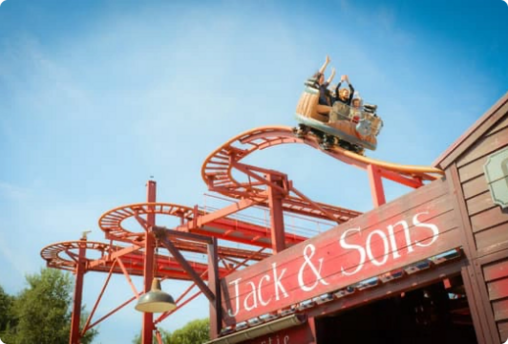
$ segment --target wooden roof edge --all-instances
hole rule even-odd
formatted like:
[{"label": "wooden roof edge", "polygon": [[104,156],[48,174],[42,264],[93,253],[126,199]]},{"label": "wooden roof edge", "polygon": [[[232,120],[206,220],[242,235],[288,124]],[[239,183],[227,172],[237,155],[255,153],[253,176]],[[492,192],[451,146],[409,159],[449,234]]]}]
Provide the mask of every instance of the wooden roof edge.
[{"label": "wooden roof edge", "polygon": [[[485,133],[496,123],[498,119],[491,121],[488,120],[493,118],[493,117],[502,106],[508,103],[508,91],[492,106],[463,134],[449,147],[432,163],[432,166],[440,168],[444,170],[470,147],[480,137]],[[503,114],[497,114],[500,116],[505,115]]]}]

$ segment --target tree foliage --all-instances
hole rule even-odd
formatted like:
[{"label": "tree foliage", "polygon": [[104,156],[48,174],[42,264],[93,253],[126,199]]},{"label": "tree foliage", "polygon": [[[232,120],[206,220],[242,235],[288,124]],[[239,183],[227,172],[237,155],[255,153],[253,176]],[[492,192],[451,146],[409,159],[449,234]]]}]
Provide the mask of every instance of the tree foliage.
[{"label": "tree foliage", "polygon": [[195,344],[202,343],[206,342],[210,340],[209,332],[210,330],[210,325],[208,317],[207,319],[200,319],[194,320],[186,324],[183,328],[179,329],[172,333],[170,341],[166,344]]},{"label": "tree foliage", "polygon": [[72,284],[68,274],[63,274],[60,270],[52,269],[44,269],[40,274],[29,275],[26,277],[29,287],[22,292],[14,302],[14,313],[18,321],[16,328],[16,338],[18,343],[63,343],[68,342],[69,334],[69,329],[67,325],[70,321],[69,305],[72,301],[71,296],[71,288]]},{"label": "tree foliage", "polygon": [[0,285],[0,338],[2,338],[2,334],[10,328],[11,322],[13,318],[11,314],[11,309],[14,298],[7,294]]},{"label": "tree foliage", "polygon": [[[28,285],[10,304],[9,318],[10,327],[5,330],[2,339],[9,344],[29,344],[33,343],[48,344],[67,344],[69,340],[72,302],[72,288],[73,284],[70,275],[59,270],[53,269],[42,269],[40,273],[26,276]],[[83,344],[90,343],[97,332],[92,330],[81,340]]]},{"label": "tree foliage", "polygon": [[[162,339],[163,343],[170,343],[171,332],[170,334],[170,332],[163,329],[159,329],[159,331],[161,334]],[[135,344],[140,344],[142,343],[142,339],[141,334],[137,334],[132,343]],[[158,342],[155,335],[153,337],[153,344],[158,344]]]},{"label": "tree foliage", "polygon": [[[162,329],[160,331],[162,335],[163,343],[168,344],[200,344],[206,342],[210,340],[209,332],[210,328],[209,319],[198,319],[190,322],[180,329],[176,330],[172,333],[166,331]],[[141,335],[137,335],[134,339],[132,343],[135,344],[141,344]],[[153,344],[158,344],[154,335],[154,337]]]}]

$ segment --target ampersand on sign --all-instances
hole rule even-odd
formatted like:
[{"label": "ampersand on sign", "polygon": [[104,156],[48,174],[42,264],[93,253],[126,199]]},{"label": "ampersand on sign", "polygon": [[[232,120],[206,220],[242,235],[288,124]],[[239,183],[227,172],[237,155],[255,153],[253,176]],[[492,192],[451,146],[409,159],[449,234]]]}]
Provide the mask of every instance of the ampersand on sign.
[{"label": "ampersand on sign", "polygon": [[[304,248],[303,255],[305,261],[301,267],[298,274],[298,281],[300,286],[303,291],[311,291],[320,283],[324,285],[328,285],[328,283],[321,277],[321,273],[323,258],[318,259],[319,267],[317,268],[311,260],[315,253],[315,245],[309,244]],[[303,280],[303,274],[306,267],[309,267],[312,271],[316,278],[315,282],[311,285],[307,286]]]}]

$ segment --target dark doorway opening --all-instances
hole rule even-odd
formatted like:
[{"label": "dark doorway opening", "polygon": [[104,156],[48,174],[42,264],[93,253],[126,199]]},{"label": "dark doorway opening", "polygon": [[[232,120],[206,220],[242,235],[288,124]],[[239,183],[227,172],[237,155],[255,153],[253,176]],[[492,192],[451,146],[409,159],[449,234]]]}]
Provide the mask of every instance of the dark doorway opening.
[{"label": "dark doorway opening", "polygon": [[456,277],[417,289],[402,293],[394,297],[387,298],[369,303],[350,310],[346,310],[332,316],[327,316],[316,318],[317,344],[352,343],[367,343],[379,344],[388,343],[413,344],[428,343],[432,344],[451,343],[472,344],[477,342],[469,308],[461,276]]}]

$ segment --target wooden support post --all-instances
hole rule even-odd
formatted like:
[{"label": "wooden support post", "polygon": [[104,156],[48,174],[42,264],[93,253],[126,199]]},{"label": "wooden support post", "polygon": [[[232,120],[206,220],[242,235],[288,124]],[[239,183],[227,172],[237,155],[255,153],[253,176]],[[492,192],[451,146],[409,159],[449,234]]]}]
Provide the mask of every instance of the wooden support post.
[{"label": "wooden support post", "polygon": [[[283,177],[279,176],[280,175],[267,174],[266,177],[269,182],[267,190],[270,212],[271,237],[273,254],[276,254],[285,249],[285,234],[284,227],[283,208],[282,201],[284,194],[279,189],[283,184]],[[276,184],[279,188],[272,187],[270,184]]]},{"label": "wooden support post", "polygon": [[[154,277],[154,261],[155,239],[151,232],[146,231],[145,236],[145,243],[144,276],[144,293],[150,292],[152,281]],[[154,329],[153,318],[153,313],[143,312],[142,335],[142,344],[153,344],[153,333]],[[147,182],[147,202],[156,202],[156,182],[151,180]],[[147,226],[155,226],[155,212],[147,213]]]},{"label": "wooden support post", "polygon": [[367,170],[369,177],[369,179],[374,207],[378,207],[386,203],[383,185],[382,183],[381,174],[378,167],[372,165],[368,165]]},{"label": "wooden support post", "polygon": [[83,283],[85,270],[86,258],[86,237],[84,236],[81,240],[79,247],[78,259],[75,272],[75,283],[74,294],[73,307],[71,319],[71,328],[69,344],[79,344],[81,335],[80,328],[80,322],[82,299]]}]

